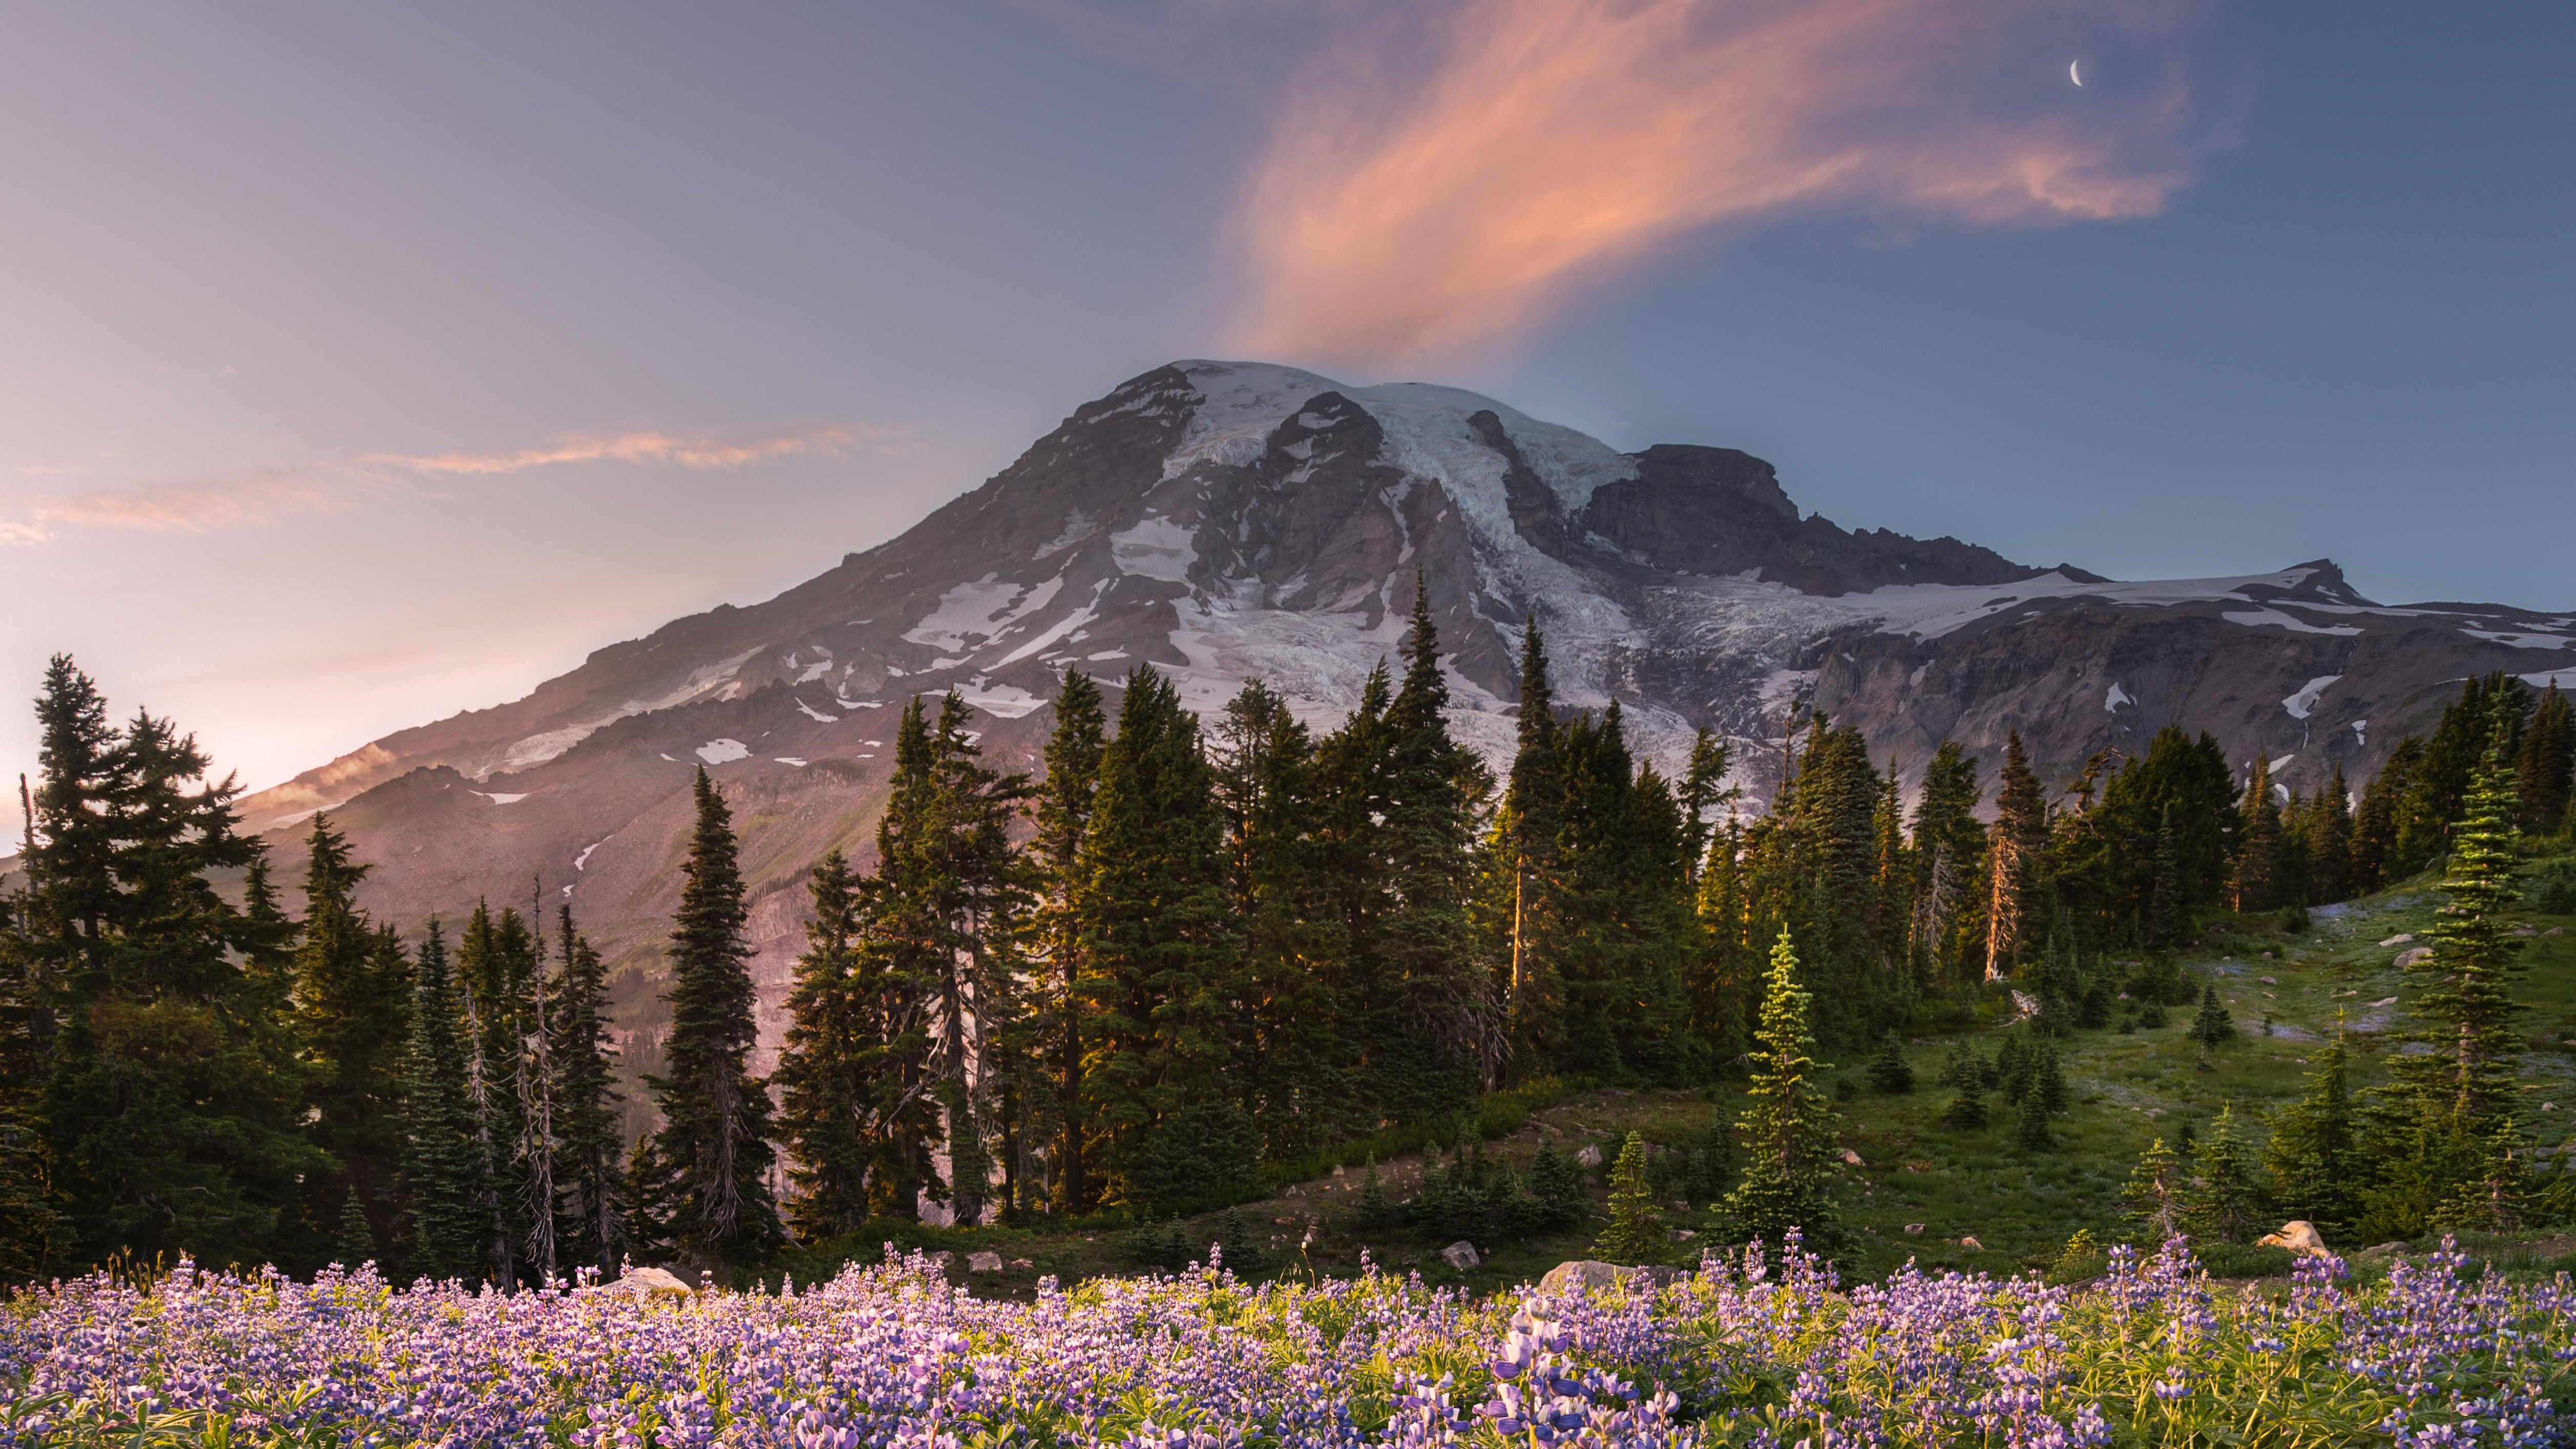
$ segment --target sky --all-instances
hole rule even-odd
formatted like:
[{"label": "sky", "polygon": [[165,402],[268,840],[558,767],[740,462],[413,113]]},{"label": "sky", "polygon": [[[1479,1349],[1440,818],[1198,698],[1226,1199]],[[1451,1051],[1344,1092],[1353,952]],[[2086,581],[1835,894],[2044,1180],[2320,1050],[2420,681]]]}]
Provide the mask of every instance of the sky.
[{"label": "sky", "polygon": [[[0,2],[0,689],[31,697],[50,653],[70,651],[115,705],[174,717],[256,789],[399,728],[515,697],[599,647],[720,602],[764,599],[900,531],[1122,379],[1179,356],[1262,357],[1359,383],[1412,379],[1464,385],[1631,449],[1662,441],[1740,446],[1773,461],[1793,498],[1841,523],[1971,539],[2018,559],[2132,578],[2245,574],[2330,555],[2370,597],[2576,608],[2576,86],[2576,6],[2273,0],[990,0],[822,5],[56,6]],[[0,707],[0,770],[34,768],[32,717]]]}]

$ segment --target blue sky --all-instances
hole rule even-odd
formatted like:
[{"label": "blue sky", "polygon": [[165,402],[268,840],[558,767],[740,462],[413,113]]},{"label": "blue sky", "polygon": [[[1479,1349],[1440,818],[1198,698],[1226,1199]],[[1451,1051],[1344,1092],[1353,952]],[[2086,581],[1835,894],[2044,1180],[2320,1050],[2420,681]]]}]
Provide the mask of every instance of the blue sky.
[{"label": "blue sky", "polygon": [[[516,695],[600,645],[718,601],[763,598],[899,530],[1121,378],[1175,356],[1264,355],[1360,382],[1423,377],[1472,387],[1631,448],[1662,440],[1743,446],[1775,461],[1792,496],[1845,524],[1964,536],[2019,558],[2131,577],[2245,573],[2330,554],[2369,595],[2576,607],[2576,166],[2576,10],[2565,6],[1789,0],[958,0],[938,6],[0,7],[0,675],[31,691],[47,652],[72,649],[120,705],[173,713],[257,786],[395,728]],[[32,765],[31,728],[0,710],[0,765]]]}]

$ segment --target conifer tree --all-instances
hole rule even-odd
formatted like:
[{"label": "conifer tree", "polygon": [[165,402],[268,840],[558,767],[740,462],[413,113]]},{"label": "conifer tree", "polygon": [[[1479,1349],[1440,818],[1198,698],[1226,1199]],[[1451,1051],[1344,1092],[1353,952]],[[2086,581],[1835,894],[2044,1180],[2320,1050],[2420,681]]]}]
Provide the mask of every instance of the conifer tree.
[{"label": "conifer tree", "polygon": [[476,1279],[488,1266],[488,1168],[468,1088],[468,1052],[461,1000],[438,921],[430,920],[414,969],[410,1035],[406,1060],[402,1176],[411,1219],[410,1270],[431,1279]]},{"label": "conifer tree", "polygon": [[1125,1201],[1167,1203],[1213,1196],[1244,1180],[1257,1149],[1231,1079],[1230,1002],[1238,998],[1240,956],[1224,882],[1223,832],[1197,724],[1161,673],[1142,665],[1127,678],[1117,737],[1105,748],[1089,841],[1085,920],[1088,1114],[1105,1133],[1113,1185]]},{"label": "conifer tree", "polygon": [[2347,1050],[2340,1029],[2315,1056],[2306,1095],[2277,1114],[2263,1157],[2271,1196],[2286,1216],[2307,1220],[2329,1235],[2340,1235],[2355,1223],[2363,1165],[2355,1157],[2355,1127],[2351,1103]]},{"label": "conifer tree", "polygon": [[1608,1262],[1643,1265],[1663,1257],[1666,1246],[1660,1211],[1647,1181],[1647,1148],[1641,1134],[1632,1130],[1627,1136],[1610,1174],[1609,1221],[1592,1249]]},{"label": "conifer tree", "polygon": [[[1927,765],[1913,823],[1911,852],[1916,874],[1908,939],[1921,981],[1947,987],[1966,982],[1983,969],[1984,862],[1988,852],[1985,830],[1974,814],[1980,795],[1976,762],[1953,741],[1944,740]],[[1969,942],[1978,946],[1972,962]]]},{"label": "conifer tree", "polygon": [[2205,983],[2199,1007],[2191,1028],[2191,1037],[2204,1053],[2234,1038],[2236,1033],[2232,1018],[2221,999],[2215,981]]},{"label": "conifer tree", "polygon": [[2344,900],[2354,893],[2351,887],[2353,827],[2349,789],[2340,760],[2332,765],[2328,783],[2311,804],[2305,837],[2308,866],[2308,904],[2324,904]]},{"label": "conifer tree", "polygon": [[1895,1033],[1891,1031],[1882,1033],[1879,1050],[1866,1069],[1872,1086],[1883,1095],[1898,1096],[1911,1094],[1915,1087],[1915,1077]]},{"label": "conifer tree", "polygon": [[2181,1226],[2195,1237],[2238,1243],[2248,1241],[2262,1223],[2264,1205],[2261,1186],[2248,1160],[2246,1145],[2228,1103],[2211,1122],[2209,1132],[2193,1152],[2190,1173],[2178,1204]]},{"label": "conifer tree", "polygon": [[1426,584],[1419,574],[1406,647],[1406,672],[1386,714],[1389,744],[1381,837],[1389,902],[1379,923],[1397,1035],[1380,1065],[1381,1092],[1398,1115],[1423,1116],[1469,1106],[1484,1079],[1489,1053],[1488,1016],[1472,946],[1468,909],[1476,812],[1489,790],[1489,776],[1476,755],[1449,736],[1444,717],[1449,698]]},{"label": "conifer tree", "polygon": [[2035,1081],[2020,1093],[2015,1108],[2016,1143],[2026,1150],[2043,1151],[2055,1146],[2045,1100]]},{"label": "conifer tree", "polygon": [[2175,1152],[2158,1136],[2140,1158],[2124,1194],[2132,1222],[2152,1238],[2151,1246],[2159,1245],[2182,1232],[2182,1194],[2185,1185],[2182,1166]]},{"label": "conifer tree", "polygon": [[1971,1078],[1958,1082],[1953,1100],[1946,1107],[1938,1121],[1943,1127],[1956,1131],[1974,1131],[1986,1126],[1987,1112],[1983,1096],[1984,1085],[1981,1079]]},{"label": "conifer tree", "polygon": [[2239,813],[2243,824],[2239,839],[2234,908],[2242,914],[2265,910],[2276,904],[2277,882],[2281,866],[2282,818],[2270,776],[2269,759],[2259,751],[2253,764]]},{"label": "conifer tree", "polygon": [[1515,756],[1495,826],[1497,852],[1506,865],[1504,917],[1508,924],[1503,1003],[1514,1047],[1534,1056],[1547,1043],[1549,1022],[1559,999],[1554,963],[1545,943],[1553,939],[1560,802],[1565,788],[1554,697],[1544,641],[1534,615],[1524,625]]},{"label": "conifer tree", "polygon": [[1045,776],[1035,799],[1035,835],[1030,847],[1037,878],[1037,897],[1030,924],[1033,964],[1041,974],[1040,998],[1032,1012],[1044,1023],[1041,1053],[1049,1068],[1054,1097],[1053,1208],[1061,1217],[1088,1210],[1096,1198],[1088,1167],[1088,1121],[1084,1106],[1084,1001],[1080,983],[1084,972],[1083,871],[1104,743],[1105,717],[1099,688],[1088,676],[1068,667],[1054,705],[1055,726],[1045,749]]},{"label": "conifer tree", "polygon": [[2039,896],[2047,834],[2046,807],[2040,784],[2030,767],[2016,730],[2008,734],[2006,763],[2000,775],[1989,867],[1986,974],[1990,981],[2011,976],[2035,940],[2041,902]]},{"label": "conifer tree", "polygon": [[2348,868],[2349,889],[2356,895],[2381,889],[2404,871],[2397,866],[2396,852],[2403,802],[2410,792],[2412,773],[2422,754],[2422,742],[2412,737],[2401,739],[2363,790],[2361,803],[2355,815]]},{"label": "conifer tree", "polygon": [[665,1047],[666,1071],[647,1080],[663,1119],[654,1147],[672,1175],[670,1233],[685,1256],[708,1266],[756,1262],[781,1239],[767,1176],[774,1156],[768,1140],[770,1103],[763,1083],[748,1073],[748,1057],[754,1041],[753,988],[745,963],[750,950],[742,935],[747,913],[729,812],[702,767],[694,783],[697,816],[671,941],[671,1032]]},{"label": "conifer tree", "polygon": [[350,1212],[391,1225],[398,1214],[397,1176],[402,1152],[403,1055],[409,1037],[410,967],[396,940],[374,928],[353,897],[371,867],[353,862],[346,838],[318,811],[310,827],[305,916],[294,958],[296,1024],[304,1058],[311,1136],[341,1164],[339,1175],[309,1181],[316,1221],[323,1219],[322,1203],[340,1198],[338,1238],[344,1250],[352,1241],[345,1219]]},{"label": "conifer tree", "polygon": [[2408,969],[2427,979],[2413,1004],[2406,1039],[2430,1050],[2391,1057],[2389,1080],[2373,1113],[2371,1158],[2387,1179],[2374,1192],[2370,1216],[2374,1224],[2414,1233],[2455,1212],[2444,1206],[2502,1174],[2514,1148],[2520,1044],[2513,1025],[2523,1009],[2513,996],[2520,944],[2510,933],[2507,915],[2520,901],[2514,873],[2516,804],[2504,730],[2500,725],[2467,791],[2466,813],[2452,833],[2449,870],[2440,888],[2451,898],[2428,933],[2431,955]]},{"label": "conifer tree", "polygon": [[841,850],[835,847],[813,868],[808,884],[815,915],[807,925],[808,949],[797,961],[787,1004],[790,1022],[772,1080],[783,1090],[779,1129],[792,1154],[791,1178],[798,1190],[787,1211],[801,1239],[815,1242],[858,1230],[871,1215],[870,1174],[881,1157],[874,1138],[879,1106],[869,1072],[885,1034],[882,1003],[872,999],[858,954],[862,926],[858,879]]},{"label": "conifer tree", "polygon": [[563,969],[550,1005],[548,1059],[552,1074],[550,1101],[555,1158],[552,1177],[557,1203],[557,1245],[563,1262],[568,1268],[594,1267],[605,1280],[616,1276],[625,1247],[624,1168],[619,1126],[622,1098],[609,1052],[613,1037],[605,1016],[606,972],[599,953],[576,927],[569,906],[559,907],[558,939]]},{"label": "conifer tree", "polygon": [[336,1167],[299,1129],[302,1091],[291,1042],[246,954],[275,946],[275,935],[222,898],[213,875],[257,866],[262,848],[234,831],[234,781],[205,784],[208,758],[168,721],[141,712],[121,731],[106,724],[104,700],[66,656],[55,656],[38,703],[40,782],[31,793],[32,843],[25,854],[27,947],[48,1026],[49,1068],[35,1108],[81,1261],[195,1254],[203,1261],[313,1260],[314,1244],[302,1221],[303,1183]]},{"label": "conifer tree", "polygon": [[1826,1173],[1831,1150],[1829,1101],[1812,1086],[1813,1073],[1827,1068],[1813,1059],[1814,1039],[1809,1020],[1809,996],[1798,980],[1799,962],[1787,930],[1775,943],[1748,1093],[1752,1099],[1737,1122],[1748,1155],[1740,1182],[1727,1200],[1723,1215],[1747,1239],[1776,1243],[1789,1228],[1800,1228],[1808,1249],[1830,1255],[1840,1247],[1839,1223]]},{"label": "conifer tree", "polygon": [[2521,825],[2533,835],[2546,836],[2557,833],[2567,822],[2571,791],[2571,776],[2576,776],[2576,720],[2567,697],[2554,677],[2534,708],[2515,760]]}]

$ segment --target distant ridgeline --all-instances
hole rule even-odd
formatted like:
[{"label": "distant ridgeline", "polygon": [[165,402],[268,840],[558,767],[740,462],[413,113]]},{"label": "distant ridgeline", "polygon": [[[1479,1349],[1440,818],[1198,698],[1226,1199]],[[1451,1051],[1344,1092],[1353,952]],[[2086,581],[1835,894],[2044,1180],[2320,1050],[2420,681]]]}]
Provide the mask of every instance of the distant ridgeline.
[{"label": "distant ridgeline", "polygon": [[[1997,762],[1941,746],[1910,812],[1855,728],[1804,719],[1772,808],[1748,819],[1727,790],[1728,748],[1704,732],[1678,779],[1638,762],[1618,710],[1560,712],[1538,630],[1522,637],[1517,746],[1504,773],[1451,735],[1434,619],[1418,592],[1397,675],[1381,664],[1345,722],[1318,736],[1258,682],[1203,721],[1151,666],[1126,677],[1113,726],[1099,686],[1064,669],[1039,780],[987,766],[955,693],[903,706],[872,870],[834,851],[809,869],[813,915],[775,1071],[756,1077],[744,882],[726,800],[699,770],[661,1024],[619,1057],[603,1021],[603,968],[566,907],[553,922],[458,899],[449,923],[404,940],[353,902],[367,870],[325,814],[312,817],[300,920],[190,737],[146,714],[121,727],[68,658],[47,674],[30,847],[0,942],[0,1271],[16,1279],[163,1255],[308,1269],[333,1259],[506,1283],[663,1257],[730,1266],[935,1202],[961,1222],[1222,1203],[1272,1167],[1401,1123],[1454,1119],[1488,1091],[1552,1076],[1682,1085],[1728,1076],[1758,1044],[1766,959],[1786,932],[1823,1046],[1844,1054],[2008,985],[2044,1032],[2102,1025],[2114,994],[2185,995],[2169,955],[2227,913],[2290,911],[2376,889],[2440,863],[2490,893],[2513,836],[2566,830],[2572,736],[2567,699],[2500,675],[2471,682],[2428,737],[2401,743],[2354,800],[2339,772],[2313,796],[2276,789],[2262,760],[2239,782],[2216,741],[2168,728],[2131,758],[2099,758],[2052,801],[2014,736]],[[2497,1106],[2425,1091],[2371,1154],[2326,1142],[2345,1186],[2410,1162],[2425,1202],[2496,1181]],[[2494,1000],[2443,1006],[2460,1017],[2461,1081],[2492,1068]],[[2441,946],[2471,997],[2499,954],[2467,936]],[[1977,818],[1981,764],[2000,778],[1993,821]]]}]

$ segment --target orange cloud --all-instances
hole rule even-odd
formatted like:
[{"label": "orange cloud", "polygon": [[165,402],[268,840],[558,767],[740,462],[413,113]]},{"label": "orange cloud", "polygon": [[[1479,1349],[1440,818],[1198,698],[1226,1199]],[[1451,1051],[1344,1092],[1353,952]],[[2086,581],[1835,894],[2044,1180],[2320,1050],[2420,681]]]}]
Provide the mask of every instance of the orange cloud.
[{"label": "orange cloud", "polygon": [[[1583,286],[1688,234],[1794,212],[1836,207],[1979,226],[2032,225],[2142,217],[2163,207],[2208,139],[2194,121],[2180,50],[2201,17],[2200,0],[2109,0],[2089,7],[1991,0],[1461,0],[1410,41],[1384,30],[1324,55],[1298,79],[1234,219],[1255,287],[1243,345],[1295,358],[1380,362],[1449,356],[1518,335]],[[2085,91],[2067,84],[2067,59],[2087,53],[2124,62],[2100,67]]]},{"label": "orange cloud", "polygon": [[371,455],[365,461],[447,474],[507,474],[556,465],[607,462],[700,469],[736,469],[778,460],[803,457],[842,458],[862,443],[885,447],[891,436],[878,429],[857,429],[837,424],[789,424],[726,437],[683,438],[652,429],[607,435],[582,433],[560,435],[544,446],[497,454]]},{"label": "orange cloud", "polygon": [[0,516],[0,543],[30,544],[48,541],[62,528],[99,528],[130,531],[195,532],[264,522],[283,513],[337,512],[351,506],[340,486],[294,470],[265,469],[207,483],[173,484],[34,499],[19,506],[11,516]]}]

